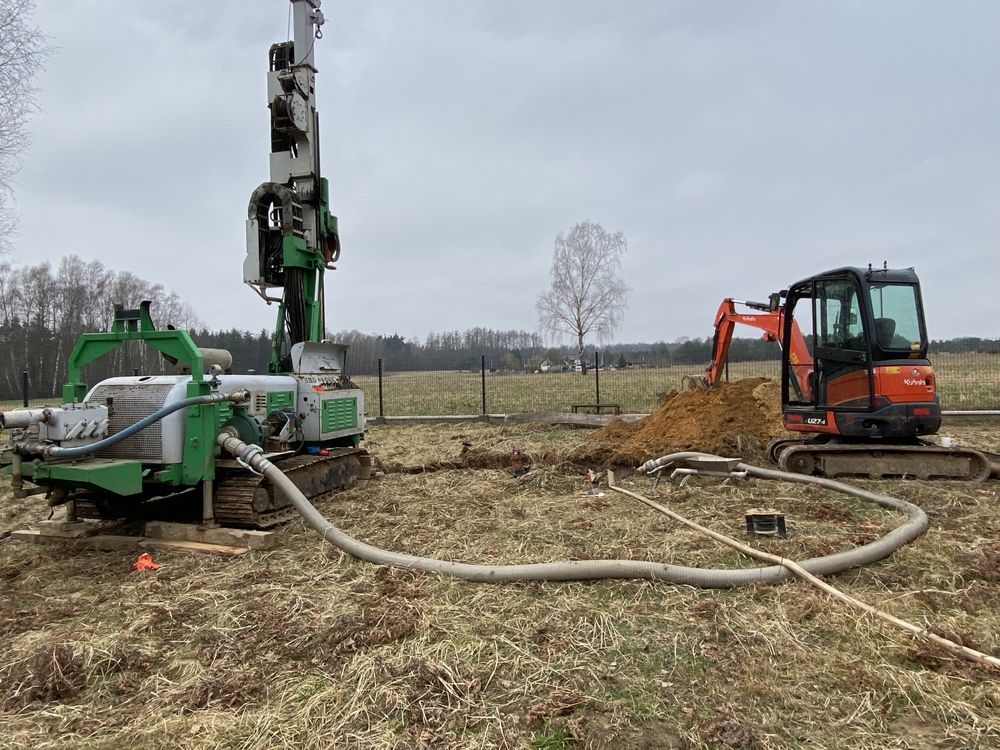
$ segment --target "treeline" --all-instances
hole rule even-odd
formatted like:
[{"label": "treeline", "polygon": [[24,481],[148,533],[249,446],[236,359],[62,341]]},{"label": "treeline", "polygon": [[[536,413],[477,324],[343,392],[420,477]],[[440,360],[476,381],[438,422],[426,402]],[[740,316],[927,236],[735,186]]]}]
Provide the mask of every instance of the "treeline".
[{"label": "treeline", "polygon": [[[0,264],[0,382],[0,395],[11,399],[21,393],[21,371],[28,370],[32,397],[48,397],[59,393],[66,376],[66,362],[81,333],[108,330],[113,318],[112,300],[121,302],[127,307],[135,307],[143,300],[151,300],[159,327],[171,324],[178,328],[192,329],[203,325],[188,304],[160,285],[143,280],[128,272],[111,271],[98,261],[85,262],[74,255],[62,259],[55,269],[48,263],[15,268],[8,264]],[[159,355],[136,342],[129,342],[87,367],[85,373],[90,382],[114,375],[142,371],[161,371]]]},{"label": "treeline", "polygon": [[[68,256],[54,267],[48,263],[19,267],[0,265],[0,399],[15,399],[21,394],[21,372],[28,370],[32,397],[47,398],[58,395],[66,376],[66,364],[73,347],[82,333],[108,330],[113,319],[112,300],[131,308],[151,299],[154,321],[160,329],[170,325],[191,331],[197,345],[230,350],[235,372],[265,372],[272,348],[271,331],[209,330],[186,302],[157,284],[140,279],[132,273],[109,270],[101,263]],[[521,371],[572,369],[575,352],[569,347],[547,347],[537,332],[476,327],[461,331],[430,332],[424,341],[410,340],[398,334],[378,335],[351,330],[328,334],[332,340],[350,345],[347,370],[353,375],[375,374],[380,358],[386,372],[422,370],[478,370],[484,356],[488,370]],[[600,346],[601,365],[619,367],[661,367],[675,365],[707,365],[711,356],[711,338],[681,339],[675,342],[620,344]],[[156,352],[137,342],[128,342],[84,369],[85,380],[92,383],[109,376],[134,373],[154,374],[171,369]],[[729,361],[775,360],[781,356],[777,345],[756,338],[733,338]],[[1000,339],[963,337],[932,342],[931,353],[1000,353]],[[593,347],[584,356],[588,368],[594,364]]]},{"label": "treeline", "polygon": [[[707,364],[712,358],[712,338],[690,339],[685,337],[675,342],[659,342],[653,345],[643,344],[610,345],[601,350],[610,354],[624,353],[633,362],[655,364]],[[766,342],[761,338],[739,338],[735,337],[731,340],[728,358],[732,361],[759,361],[780,359],[780,349],[775,342]]]},{"label": "treeline", "polygon": [[931,352],[946,353],[979,353],[1000,354],[1000,339],[989,339],[977,337],[962,337],[948,340],[932,340],[929,348]]},{"label": "treeline", "polygon": [[[488,370],[519,371],[534,371],[547,361],[552,369],[560,369],[560,365],[571,362],[576,355],[574,347],[545,347],[539,334],[523,331],[474,328],[463,332],[431,333],[424,342],[410,340],[397,334],[381,335],[363,333],[356,330],[327,333],[330,340],[350,345],[347,370],[354,375],[375,375],[380,358],[385,372],[444,370],[479,370],[483,356]],[[711,359],[712,343],[711,338],[685,339],[674,342],[612,344],[599,347],[601,366],[630,367],[663,367],[675,365],[707,365]],[[264,373],[271,351],[271,333],[265,330],[256,333],[235,330],[211,331],[200,329],[191,333],[199,345],[227,349],[232,353],[236,373],[251,369]],[[764,341],[760,338],[733,338],[729,350],[729,362],[780,360],[780,349],[776,343]],[[1000,340],[963,338],[947,341],[933,341],[931,352],[971,352],[1000,353]],[[594,347],[588,347],[584,358],[588,368],[594,364]]]},{"label": "treeline", "polygon": [[[546,361],[552,370],[571,364],[576,355],[574,347],[546,347],[540,335],[526,331],[474,328],[469,330],[429,334],[424,342],[410,340],[397,334],[387,335],[368,334],[353,330],[327,334],[331,340],[350,345],[347,370],[354,375],[376,374],[380,358],[385,372],[443,370],[479,370],[484,358],[487,369],[509,371],[535,371]],[[706,364],[711,357],[711,341],[706,338],[671,342],[606,345],[599,348],[601,366],[661,367],[676,364]],[[255,334],[233,330],[216,332],[200,331],[193,334],[199,345],[228,349],[233,355],[235,372],[244,372],[248,369],[263,371],[270,353],[270,335],[265,331]],[[780,358],[780,351],[776,344],[756,339],[733,338],[729,357],[733,361],[756,361]],[[588,368],[594,364],[594,347],[586,349],[584,359]]]},{"label": "treeline", "polygon": [[367,334],[355,330],[338,332],[330,335],[331,340],[351,345],[348,357],[348,370],[353,374],[375,374],[380,358],[384,367],[395,371],[460,370],[479,370],[484,355],[489,369],[523,370],[531,368],[536,361],[541,361],[546,351],[542,337],[538,333],[516,330],[499,330],[478,327],[465,330],[429,334],[424,342],[409,340],[397,334],[387,336]]}]

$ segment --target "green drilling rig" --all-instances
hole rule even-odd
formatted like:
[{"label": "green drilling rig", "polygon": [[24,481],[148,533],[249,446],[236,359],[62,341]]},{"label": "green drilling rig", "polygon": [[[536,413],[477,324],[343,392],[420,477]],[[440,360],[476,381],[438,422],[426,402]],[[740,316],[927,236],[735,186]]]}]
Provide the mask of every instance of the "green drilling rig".
[{"label": "green drilling rig", "polygon": [[[268,54],[267,91],[270,120],[270,180],[254,190],[249,201],[244,282],[278,311],[268,374],[234,374],[228,351],[200,349],[186,331],[155,328],[147,301],[134,310],[117,305],[109,331],[83,334],[70,356],[62,404],[0,412],[0,428],[11,432],[0,461],[11,476],[15,497],[43,493],[50,505],[65,505],[68,525],[83,519],[141,518],[184,504],[200,509],[195,518],[203,524],[262,528],[293,515],[288,498],[268,481],[218,451],[216,436],[225,428],[266,455],[311,499],[351,484],[364,470],[368,458],[360,445],[365,429],[364,396],[345,373],[347,347],[325,341],[325,271],[333,270],[340,254],[337,220],[329,211],[329,185],[320,173],[319,119],[316,107],[314,46],[324,23],[320,0],[291,0],[294,39],[272,45]],[[167,372],[113,377],[88,387],[81,376],[84,366],[128,341],[142,341],[162,353]]]}]

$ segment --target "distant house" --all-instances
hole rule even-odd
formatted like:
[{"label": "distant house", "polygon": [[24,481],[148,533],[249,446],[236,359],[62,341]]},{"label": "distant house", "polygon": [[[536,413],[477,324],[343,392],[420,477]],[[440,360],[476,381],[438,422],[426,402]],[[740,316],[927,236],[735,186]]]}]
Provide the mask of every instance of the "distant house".
[{"label": "distant house", "polygon": [[552,363],[547,359],[543,359],[538,368],[540,372],[549,372],[552,368]]}]

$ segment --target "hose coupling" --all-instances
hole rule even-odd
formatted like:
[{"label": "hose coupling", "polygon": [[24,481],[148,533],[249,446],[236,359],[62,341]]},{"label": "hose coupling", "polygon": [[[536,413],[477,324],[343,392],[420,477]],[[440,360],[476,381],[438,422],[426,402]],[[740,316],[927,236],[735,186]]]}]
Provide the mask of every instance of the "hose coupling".
[{"label": "hose coupling", "polygon": [[246,446],[239,457],[239,460],[248,466],[252,463],[254,458],[263,454],[263,449],[259,446],[250,444]]},{"label": "hose coupling", "polygon": [[27,455],[54,456],[58,454],[59,450],[59,446],[52,444],[37,442],[27,442],[23,443],[16,443],[14,446],[14,451],[22,456]]}]

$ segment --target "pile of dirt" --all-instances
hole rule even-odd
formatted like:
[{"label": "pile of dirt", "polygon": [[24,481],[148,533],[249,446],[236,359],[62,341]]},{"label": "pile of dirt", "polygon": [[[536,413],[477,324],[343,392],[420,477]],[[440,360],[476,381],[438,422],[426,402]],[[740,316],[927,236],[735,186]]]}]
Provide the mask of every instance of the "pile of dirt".
[{"label": "pile of dirt", "polygon": [[722,383],[708,390],[673,391],[665,396],[656,411],[640,421],[631,424],[617,419],[595,433],[591,445],[615,463],[635,465],[651,458],[675,451],[694,450],[749,459],[759,458],[770,439],[786,434],[782,426],[780,384],[766,378],[752,378],[729,383]]}]

